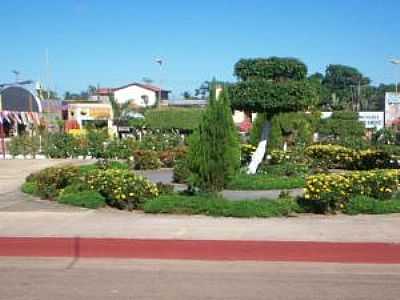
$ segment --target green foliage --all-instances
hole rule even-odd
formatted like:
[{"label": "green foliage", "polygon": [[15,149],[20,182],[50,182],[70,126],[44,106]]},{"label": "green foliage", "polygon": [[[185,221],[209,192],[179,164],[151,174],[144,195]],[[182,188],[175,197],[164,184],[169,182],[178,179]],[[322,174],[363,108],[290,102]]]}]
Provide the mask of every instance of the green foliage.
[{"label": "green foliage", "polygon": [[234,75],[241,79],[242,81],[262,79],[277,81],[282,81],[290,79],[293,80],[305,80],[307,73],[307,68],[305,64],[299,60],[294,58],[289,58],[272,57],[268,58],[242,59],[234,65]]},{"label": "green foliage", "polygon": [[300,210],[295,200],[287,198],[276,200],[242,201],[231,201],[213,196],[184,196],[176,195],[167,195],[146,201],[143,208],[146,213],[167,213],[171,214],[202,215],[226,217],[236,217],[240,218],[261,217],[263,218],[268,217],[289,216]]},{"label": "green foliage", "polygon": [[185,159],[181,159],[177,160],[173,169],[173,181],[177,183],[189,183],[189,178],[191,177],[191,173],[189,169],[187,160]]},{"label": "green foliage", "polygon": [[171,168],[175,166],[177,160],[179,160],[184,159],[187,153],[187,151],[186,147],[177,147],[177,148],[165,150],[159,153],[159,158],[161,162],[163,167],[167,168]]},{"label": "green foliage", "polygon": [[95,158],[99,158],[104,157],[105,145],[105,144],[108,139],[108,133],[106,129],[102,130],[89,129],[87,132],[88,150],[91,156]]},{"label": "green foliage", "polygon": [[28,181],[24,183],[21,188],[21,191],[24,193],[32,195],[38,195],[38,190],[37,183],[34,181],[32,181],[28,182]]},{"label": "green foliage", "polygon": [[253,126],[250,132],[249,143],[255,146],[258,145],[259,142],[261,137],[264,125],[267,120],[267,115],[264,113],[258,113],[255,120],[253,124]]},{"label": "green foliage", "polygon": [[365,196],[357,196],[350,199],[348,203],[344,206],[343,212],[350,215],[363,214],[381,214],[400,213],[400,199],[396,198],[388,200],[384,200],[384,201],[377,199]]},{"label": "green foliage", "polygon": [[80,171],[79,167],[67,165],[65,166],[57,167],[53,167],[47,168],[42,170],[37,173],[30,175],[27,179],[28,182],[36,182],[38,195],[43,198],[52,200],[56,198],[62,189],[73,183],[74,181],[79,180]]},{"label": "green foliage", "polygon": [[97,208],[105,206],[105,199],[102,195],[95,191],[82,191],[80,192],[63,194],[57,198],[57,202],[64,204],[93,209],[97,209]]},{"label": "green foliage", "polygon": [[373,171],[359,171],[336,174],[321,174],[310,176],[306,179],[305,199],[312,201],[319,205],[324,212],[331,211],[333,212],[343,208],[351,197],[363,195],[380,199],[389,199],[399,191],[399,179],[400,174],[398,170],[375,170]]},{"label": "green foliage", "polygon": [[360,170],[367,170],[381,168],[395,168],[399,166],[393,161],[391,156],[388,152],[377,150],[356,150],[338,145],[320,145],[316,144],[308,147],[305,150],[305,155],[310,159],[311,163],[314,168],[331,169],[335,168],[339,169]]},{"label": "green foliage", "polygon": [[365,134],[365,130],[364,123],[358,121],[358,117],[357,113],[349,112],[334,112],[330,118],[325,119],[321,120],[319,131],[320,137],[322,141],[342,145],[348,147],[357,149],[361,149],[366,147]]},{"label": "green foliage", "polygon": [[270,115],[282,112],[303,111],[315,105],[316,105],[317,95],[315,90],[312,84],[306,80],[299,81],[272,82],[264,79],[257,79],[259,80],[243,81],[238,83],[230,87],[230,96],[232,100],[232,105],[233,109],[256,112],[266,112]]},{"label": "green foliage", "polygon": [[239,139],[235,128],[233,122],[229,99],[225,89],[217,100],[213,94],[211,94],[208,106],[203,116],[198,129],[191,137],[189,144],[189,151],[188,155],[189,167],[193,175],[194,185],[204,191],[218,191],[223,189],[230,179],[238,170],[240,166],[240,150]]},{"label": "green foliage", "polygon": [[134,173],[128,170],[118,169],[105,169],[107,170],[97,169],[90,172],[85,176],[85,181],[91,190],[100,192],[106,199],[107,203],[111,206],[123,209],[127,209],[131,210],[140,206],[146,199],[158,196],[157,186],[145,178]]},{"label": "green foliage", "polygon": [[160,195],[169,195],[174,193],[174,185],[170,184],[163,183],[161,182],[157,182],[156,186],[158,191]]},{"label": "green foliage", "polygon": [[138,150],[134,152],[134,161],[135,169],[139,170],[143,170],[158,169],[161,167],[161,162],[156,151],[150,150]]},{"label": "green foliage", "polygon": [[294,163],[289,161],[285,161],[279,164],[262,164],[258,172],[260,174],[266,175],[270,175],[276,177],[303,177],[308,173],[309,169],[307,165],[305,164]]},{"label": "green foliage", "polygon": [[290,113],[283,113],[275,115],[272,119],[271,124],[271,130],[269,142],[269,149],[283,149],[284,142],[286,142],[289,148],[294,147],[304,147],[312,143],[313,139],[313,135],[316,130],[316,125],[319,121],[319,114],[315,114],[298,112],[294,112]]},{"label": "green foliage", "polygon": [[47,136],[46,139],[45,153],[47,157],[54,158],[66,158],[72,156],[74,151],[74,136],[64,133],[52,133]]},{"label": "green foliage", "polygon": [[35,157],[39,150],[40,143],[39,138],[39,136],[19,135],[21,136],[14,137],[8,142],[7,147],[7,148],[12,156],[15,157],[19,155],[28,156],[26,155],[31,155]]},{"label": "green foliage", "polygon": [[372,135],[372,143],[376,145],[383,144],[392,144],[396,143],[396,133],[394,129],[392,128],[383,128],[373,133],[373,137]]},{"label": "green foliage", "polygon": [[159,151],[163,151],[175,148],[183,143],[182,137],[178,133],[174,132],[154,132],[145,135],[142,139],[140,143],[140,149]]},{"label": "green foliage", "polygon": [[187,130],[191,131],[197,128],[197,127],[200,122],[202,114],[204,110],[203,109],[187,108],[160,108],[158,109],[147,110],[145,113],[145,120],[147,127],[154,129],[168,130],[173,129]]},{"label": "green foliage", "polygon": [[231,182],[228,184],[227,188],[233,190],[264,190],[287,189],[300,188],[304,187],[305,183],[304,176],[293,176],[289,177],[278,175],[280,176],[275,176],[272,174],[259,174],[253,175],[243,174],[239,174],[232,178]]},{"label": "green foliage", "polygon": [[107,144],[105,148],[103,157],[107,159],[128,159],[132,157],[134,152],[139,146],[137,141],[131,138],[126,138],[128,139],[116,139],[112,140]]}]

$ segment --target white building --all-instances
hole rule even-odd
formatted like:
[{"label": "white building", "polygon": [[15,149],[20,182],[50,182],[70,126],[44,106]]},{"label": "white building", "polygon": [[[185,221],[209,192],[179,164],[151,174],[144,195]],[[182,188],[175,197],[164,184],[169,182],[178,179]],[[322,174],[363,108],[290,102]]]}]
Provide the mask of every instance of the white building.
[{"label": "white building", "polygon": [[155,106],[161,92],[161,100],[168,100],[168,95],[170,91],[160,89],[160,88],[152,85],[146,84],[137,83],[133,83],[115,89],[113,90],[114,94],[114,97],[117,102],[121,104],[129,102],[137,106],[142,107]]}]

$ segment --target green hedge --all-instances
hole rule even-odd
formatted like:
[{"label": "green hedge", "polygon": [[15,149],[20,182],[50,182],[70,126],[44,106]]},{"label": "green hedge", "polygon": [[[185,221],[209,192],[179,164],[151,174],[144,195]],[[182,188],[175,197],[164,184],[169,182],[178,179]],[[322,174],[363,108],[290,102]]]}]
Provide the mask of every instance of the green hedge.
[{"label": "green hedge", "polygon": [[305,149],[305,154],[311,161],[314,167],[329,168],[336,168],[352,170],[367,170],[380,168],[380,169],[397,167],[397,163],[392,158],[390,154],[384,151],[368,149],[369,150],[357,150],[338,145],[329,145],[316,144],[310,146]]},{"label": "green hedge", "polygon": [[60,195],[57,199],[58,203],[66,204],[74,206],[83,207],[92,209],[96,209],[100,207],[102,207],[106,205],[105,199],[102,195],[95,191],[81,191],[83,192],[69,193]]},{"label": "green hedge", "polygon": [[269,217],[288,216],[300,211],[298,204],[294,199],[288,198],[275,200],[241,201],[231,201],[213,196],[188,196],[176,195],[165,195],[146,201],[143,208],[145,213],[167,213],[193,215],[203,215],[227,217],[238,217],[242,218],[257,217]]},{"label": "green hedge", "polygon": [[170,129],[193,130],[197,128],[200,122],[202,114],[204,110],[196,108],[162,108],[160,109],[155,109],[146,111],[145,116],[145,122],[148,127],[154,129],[170,130]]},{"label": "green hedge", "polygon": [[307,81],[299,81],[273,82],[266,80],[260,80],[255,80],[240,82],[230,87],[229,90],[231,102],[234,109],[256,112],[267,112],[271,114],[282,112],[303,111],[309,107],[314,105],[317,100],[316,92],[312,84]]},{"label": "green hedge", "polygon": [[302,188],[305,184],[305,179],[300,176],[287,177],[283,176],[275,176],[268,174],[259,174],[255,175],[239,174],[231,179],[230,183],[228,184],[227,188],[233,190],[264,190],[285,189]]}]

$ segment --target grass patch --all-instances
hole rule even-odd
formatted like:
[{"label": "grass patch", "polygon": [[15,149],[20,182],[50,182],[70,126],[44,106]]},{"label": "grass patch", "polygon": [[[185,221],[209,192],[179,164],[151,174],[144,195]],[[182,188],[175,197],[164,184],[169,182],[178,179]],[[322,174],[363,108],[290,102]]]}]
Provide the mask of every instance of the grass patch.
[{"label": "grass patch", "polygon": [[398,198],[387,200],[379,200],[374,198],[363,196],[356,196],[351,199],[346,205],[343,212],[350,215],[363,214],[381,214],[400,213],[400,199]]},{"label": "grass patch", "polygon": [[21,188],[21,191],[24,193],[32,195],[37,195],[38,193],[38,187],[36,182],[34,181],[28,181],[24,183]]},{"label": "grass patch", "polygon": [[96,163],[84,165],[79,166],[80,174],[83,176],[96,169],[102,168],[121,169],[129,169],[129,165],[127,163],[118,161],[109,161],[107,162],[102,164],[100,163]]},{"label": "grass patch", "polygon": [[302,177],[280,177],[271,175],[263,174],[250,175],[246,174],[238,174],[231,180],[227,187],[228,189],[235,190],[265,190],[282,189],[286,189],[301,188],[305,186],[305,179]]},{"label": "grass patch", "polygon": [[188,196],[175,194],[173,195],[165,195],[146,201],[143,206],[144,213],[163,213],[174,214],[197,215],[246,218],[253,217],[271,217],[288,216],[301,210],[296,201],[290,198],[286,198],[274,200],[240,201],[231,201],[215,196]]},{"label": "grass patch", "polygon": [[82,207],[94,209],[105,206],[106,204],[105,199],[102,195],[97,192],[93,191],[81,191],[83,192],[71,193],[63,194],[56,199],[60,203],[70,205]]}]

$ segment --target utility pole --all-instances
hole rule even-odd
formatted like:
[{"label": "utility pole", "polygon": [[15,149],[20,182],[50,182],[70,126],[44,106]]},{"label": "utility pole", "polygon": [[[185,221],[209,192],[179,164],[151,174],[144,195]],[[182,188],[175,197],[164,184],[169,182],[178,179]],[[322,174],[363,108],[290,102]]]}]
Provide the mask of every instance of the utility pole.
[{"label": "utility pole", "polygon": [[156,59],[156,63],[159,64],[160,80],[159,89],[158,106],[159,109],[161,105],[162,95],[162,69],[163,61],[160,57],[160,59]]}]

